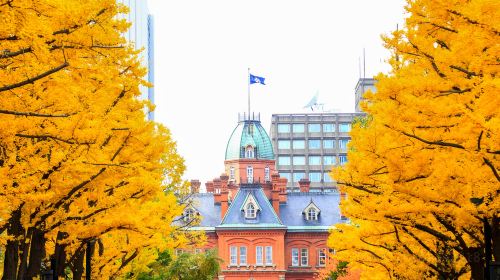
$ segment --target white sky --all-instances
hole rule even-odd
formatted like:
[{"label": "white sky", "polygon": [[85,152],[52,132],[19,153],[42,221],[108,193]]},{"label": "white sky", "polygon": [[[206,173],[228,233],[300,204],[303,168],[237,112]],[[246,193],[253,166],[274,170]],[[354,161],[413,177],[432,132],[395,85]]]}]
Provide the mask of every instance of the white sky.
[{"label": "white sky", "polygon": [[266,78],[266,85],[253,84],[251,88],[252,111],[260,112],[262,124],[269,134],[271,115],[275,113],[290,113],[307,112],[302,108],[318,90],[320,103],[325,103],[325,109],[334,109],[340,112],[354,112],[354,88],[360,75],[359,62],[366,48],[366,78],[381,72],[387,72],[389,68],[384,62],[389,53],[383,48],[380,36],[395,30],[397,23],[401,28],[404,15],[404,0],[258,0],[251,1],[231,0],[148,0],[149,10],[155,17],[155,119],[169,127],[178,145],[178,152],[185,158],[187,169],[184,179],[200,179],[203,183],[222,174],[226,143],[237,122],[237,113],[247,111],[247,68],[251,68],[251,73]]}]

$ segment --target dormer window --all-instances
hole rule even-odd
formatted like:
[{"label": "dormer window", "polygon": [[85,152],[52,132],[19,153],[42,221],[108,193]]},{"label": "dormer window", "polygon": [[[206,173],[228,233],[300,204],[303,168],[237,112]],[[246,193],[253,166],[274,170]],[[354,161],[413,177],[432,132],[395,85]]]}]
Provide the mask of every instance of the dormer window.
[{"label": "dormer window", "polygon": [[248,203],[245,210],[245,218],[249,219],[253,219],[256,218],[256,208],[254,204],[252,203]]},{"label": "dormer window", "polygon": [[245,152],[245,158],[252,158],[256,157],[254,155],[254,147],[253,147],[249,145],[249,146],[246,147]]},{"label": "dormer window", "polygon": [[244,214],[245,219],[256,219],[257,217],[257,212],[261,210],[260,207],[253,194],[249,193],[245,199],[245,200],[240,209]]},{"label": "dormer window", "polygon": [[321,213],[320,209],[313,203],[312,198],[310,202],[303,211],[302,213],[307,221],[316,221],[319,219],[320,211]]},{"label": "dormer window", "polygon": [[306,214],[306,219],[309,220],[317,220],[317,213],[316,208],[315,210],[312,206],[311,209],[310,207]]},{"label": "dormer window", "polygon": [[184,215],[183,219],[185,222],[189,222],[193,220],[194,219],[196,215],[196,211],[194,209],[189,207],[189,208],[186,209]]}]

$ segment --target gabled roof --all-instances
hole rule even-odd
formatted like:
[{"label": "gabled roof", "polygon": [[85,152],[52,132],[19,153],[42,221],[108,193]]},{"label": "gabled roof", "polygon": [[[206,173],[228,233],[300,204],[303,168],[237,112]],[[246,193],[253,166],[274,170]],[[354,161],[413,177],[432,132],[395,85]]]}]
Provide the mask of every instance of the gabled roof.
[{"label": "gabled roof", "polygon": [[244,200],[244,201],[241,205],[240,211],[244,211],[245,210],[248,203],[253,203],[255,206],[255,211],[259,211],[262,209],[254,196],[251,192],[249,192]]},{"label": "gabled roof", "polygon": [[[328,230],[328,228],[337,224],[347,222],[341,219],[341,214],[339,205],[340,201],[340,195],[337,193],[314,193],[310,192],[308,193],[288,193],[287,198],[287,203],[280,205],[280,215],[283,222],[288,228],[289,230],[294,229],[310,230],[319,229]],[[304,209],[311,205],[311,200],[315,206],[321,210],[321,215],[318,216],[318,220],[306,220],[303,213]]]},{"label": "gabled roof", "polygon": [[220,205],[214,205],[214,198],[213,194],[209,193],[200,193],[193,195],[193,201],[192,205],[195,209],[195,210],[199,212],[201,216],[201,221],[198,227],[214,227],[220,224],[221,218],[220,210],[221,211]]},{"label": "gabled roof", "polygon": [[[271,204],[259,184],[242,184],[237,194],[229,208],[221,223],[217,228],[222,229],[233,229],[250,228],[254,229],[259,228],[285,228],[285,227],[275,212]],[[253,197],[260,208],[260,210],[257,215],[256,219],[246,219],[242,210],[245,202],[249,197]]]},{"label": "gabled roof", "polygon": [[312,198],[311,196],[310,202],[303,210],[302,212],[303,214],[307,212],[308,209],[312,207],[316,209],[315,210],[318,212],[318,216],[320,212],[321,214],[321,209],[314,203]]}]

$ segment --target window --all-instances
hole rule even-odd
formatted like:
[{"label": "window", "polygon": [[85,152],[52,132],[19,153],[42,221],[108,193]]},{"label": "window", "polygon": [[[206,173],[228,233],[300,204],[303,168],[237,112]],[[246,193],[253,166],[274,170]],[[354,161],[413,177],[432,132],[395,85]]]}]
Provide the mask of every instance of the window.
[{"label": "window", "polygon": [[190,208],[189,208],[187,209],[186,209],[184,217],[184,221],[188,222],[194,219],[195,218],[195,214],[196,214],[194,209]]},{"label": "window", "polygon": [[278,140],[278,149],[290,149],[290,141],[288,140]]},{"label": "window", "polygon": [[323,180],[325,182],[333,182],[332,178],[330,177],[329,173],[324,173]]},{"label": "window", "polygon": [[256,265],[263,265],[263,247],[261,246],[256,246]]},{"label": "window", "polygon": [[254,204],[253,203],[249,203],[246,208],[245,211],[245,218],[249,218],[252,219],[256,218],[256,208]]},{"label": "window", "polygon": [[326,155],[324,156],[323,157],[323,164],[326,165],[334,165],[336,161],[335,158],[335,156],[331,155]]},{"label": "window", "polygon": [[278,159],[278,165],[290,165],[290,157],[288,156],[279,156]]},{"label": "window", "polygon": [[266,246],[265,249],[265,261],[266,265],[271,265],[273,264],[272,255],[272,246]]},{"label": "window", "polygon": [[326,249],[319,249],[318,252],[318,266],[326,266],[327,255],[326,254]]},{"label": "window", "polygon": [[339,146],[341,150],[345,150],[347,149],[347,145],[349,142],[349,140],[347,139],[343,139],[339,140]]},{"label": "window", "polygon": [[175,255],[178,256],[179,256],[184,253],[184,250],[182,249],[176,249],[175,251]]},{"label": "window", "polygon": [[320,132],[320,126],[321,128],[320,124],[308,124],[308,130],[310,133],[319,132]]},{"label": "window", "polygon": [[265,181],[270,181],[270,170],[269,166],[266,166],[264,170],[265,172],[264,177]]},{"label": "window", "polygon": [[318,218],[316,209],[313,207],[311,207],[307,210],[306,215],[306,220],[317,220]]},{"label": "window", "polygon": [[247,166],[247,182],[249,183],[253,183],[253,167],[251,166]]},{"label": "window", "polygon": [[296,172],[294,173],[293,174],[293,182],[299,182],[301,178],[302,179],[305,178],[305,173],[303,172]]},{"label": "window", "polygon": [[235,169],[232,165],[230,168],[230,178],[228,179],[232,180],[235,180]]},{"label": "window", "polygon": [[309,165],[321,165],[321,157],[319,156],[309,156]]},{"label": "window", "polygon": [[293,133],[304,133],[304,124],[294,124],[292,125]]},{"label": "window", "polygon": [[301,266],[308,266],[308,249],[306,248],[301,248],[301,253],[300,257],[301,261]]},{"label": "window", "polygon": [[279,174],[281,178],[286,178],[288,182],[291,182],[292,181],[291,177],[291,173],[287,172],[280,172]]},{"label": "window", "polygon": [[278,124],[278,133],[289,133],[290,131],[290,125],[288,124]]},{"label": "window", "polygon": [[240,265],[247,265],[247,247],[242,246],[241,248],[240,246]]},{"label": "window", "polygon": [[303,140],[293,140],[293,149],[305,149],[305,141]]},{"label": "window", "polygon": [[319,140],[309,140],[309,149],[318,149],[322,148],[320,147],[321,145],[321,141]]},{"label": "window", "polygon": [[343,155],[345,156],[339,156],[339,162],[341,165],[345,165],[343,164],[347,163],[347,156]]},{"label": "window", "polygon": [[197,248],[194,250],[195,254],[201,254],[202,253],[202,249]]},{"label": "window", "polygon": [[323,124],[323,132],[334,132],[334,125],[330,123],[328,124]]},{"label": "window", "polygon": [[292,266],[299,266],[299,249],[297,248],[292,248]]},{"label": "window", "polygon": [[305,165],[305,157],[303,156],[293,156],[293,164],[296,165]]},{"label": "window", "polygon": [[230,265],[237,265],[237,247],[235,246],[230,246]]},{"label": "window", "polygon": [[342,132],[350,132],[351,128],[351,124],[349,123],[343,123],[339,124],[339,131]]},{"label": "window", "polygon": [[335,144],[335,140],[331,139],[327,139],[323,140],[323,148],[326,149],[334,149],[335,147],[334,142]]},{"label": "window", "polygon": [[247,146],[245,150],[245,157],[248,158],[254,158],[254,148],[251,146]]},{"label": "window", "polygon": [[320,172],[310,172],[309,175],[309,181],[312,182],[321,182],[321,177],[322,177]]}]

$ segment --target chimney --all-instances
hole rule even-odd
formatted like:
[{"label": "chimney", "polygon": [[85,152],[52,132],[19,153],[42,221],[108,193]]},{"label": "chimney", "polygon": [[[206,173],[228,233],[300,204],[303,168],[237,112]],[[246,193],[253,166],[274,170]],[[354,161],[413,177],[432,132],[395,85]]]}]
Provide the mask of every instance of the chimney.
[{"label": "chimney", "polygon": [[271,199],[272,205],[275,212],[278,216],[279,218],[280,216],[279,206],[280,202],[280,192],[279,175],[277,174],[272,174],[272,182]]},{"label": "chimney", "polygon": [[191,180],[191,192],[192,194],[199,193],[201,184],[202,183],[198,180]]},{"label": "chimney", "polygon": [[220,176],[220,179],[215,179],[214,182],[217,180],[220,185],[220,195],[221,213],[221,220],[223,219],[228,209],[228,190],[227,185],[228,187],[228,181],[229,177],[224,174]]},{"label": "chimney", "polygon": [[303,193],[309,192],[310,188],[310,181],[307,179],[304,178],[299,181],[300,192]]},{"label": "chimney", "polygon": [[206,192],[209,193],[214,193],[214,187],[213,182],[209,181],[205,183],[206,188]]},{"label": "chimney", "polygon": [[287,178],[279,178],[279,182],[280,198],[280,202],[285,203],[287,203]]}]

